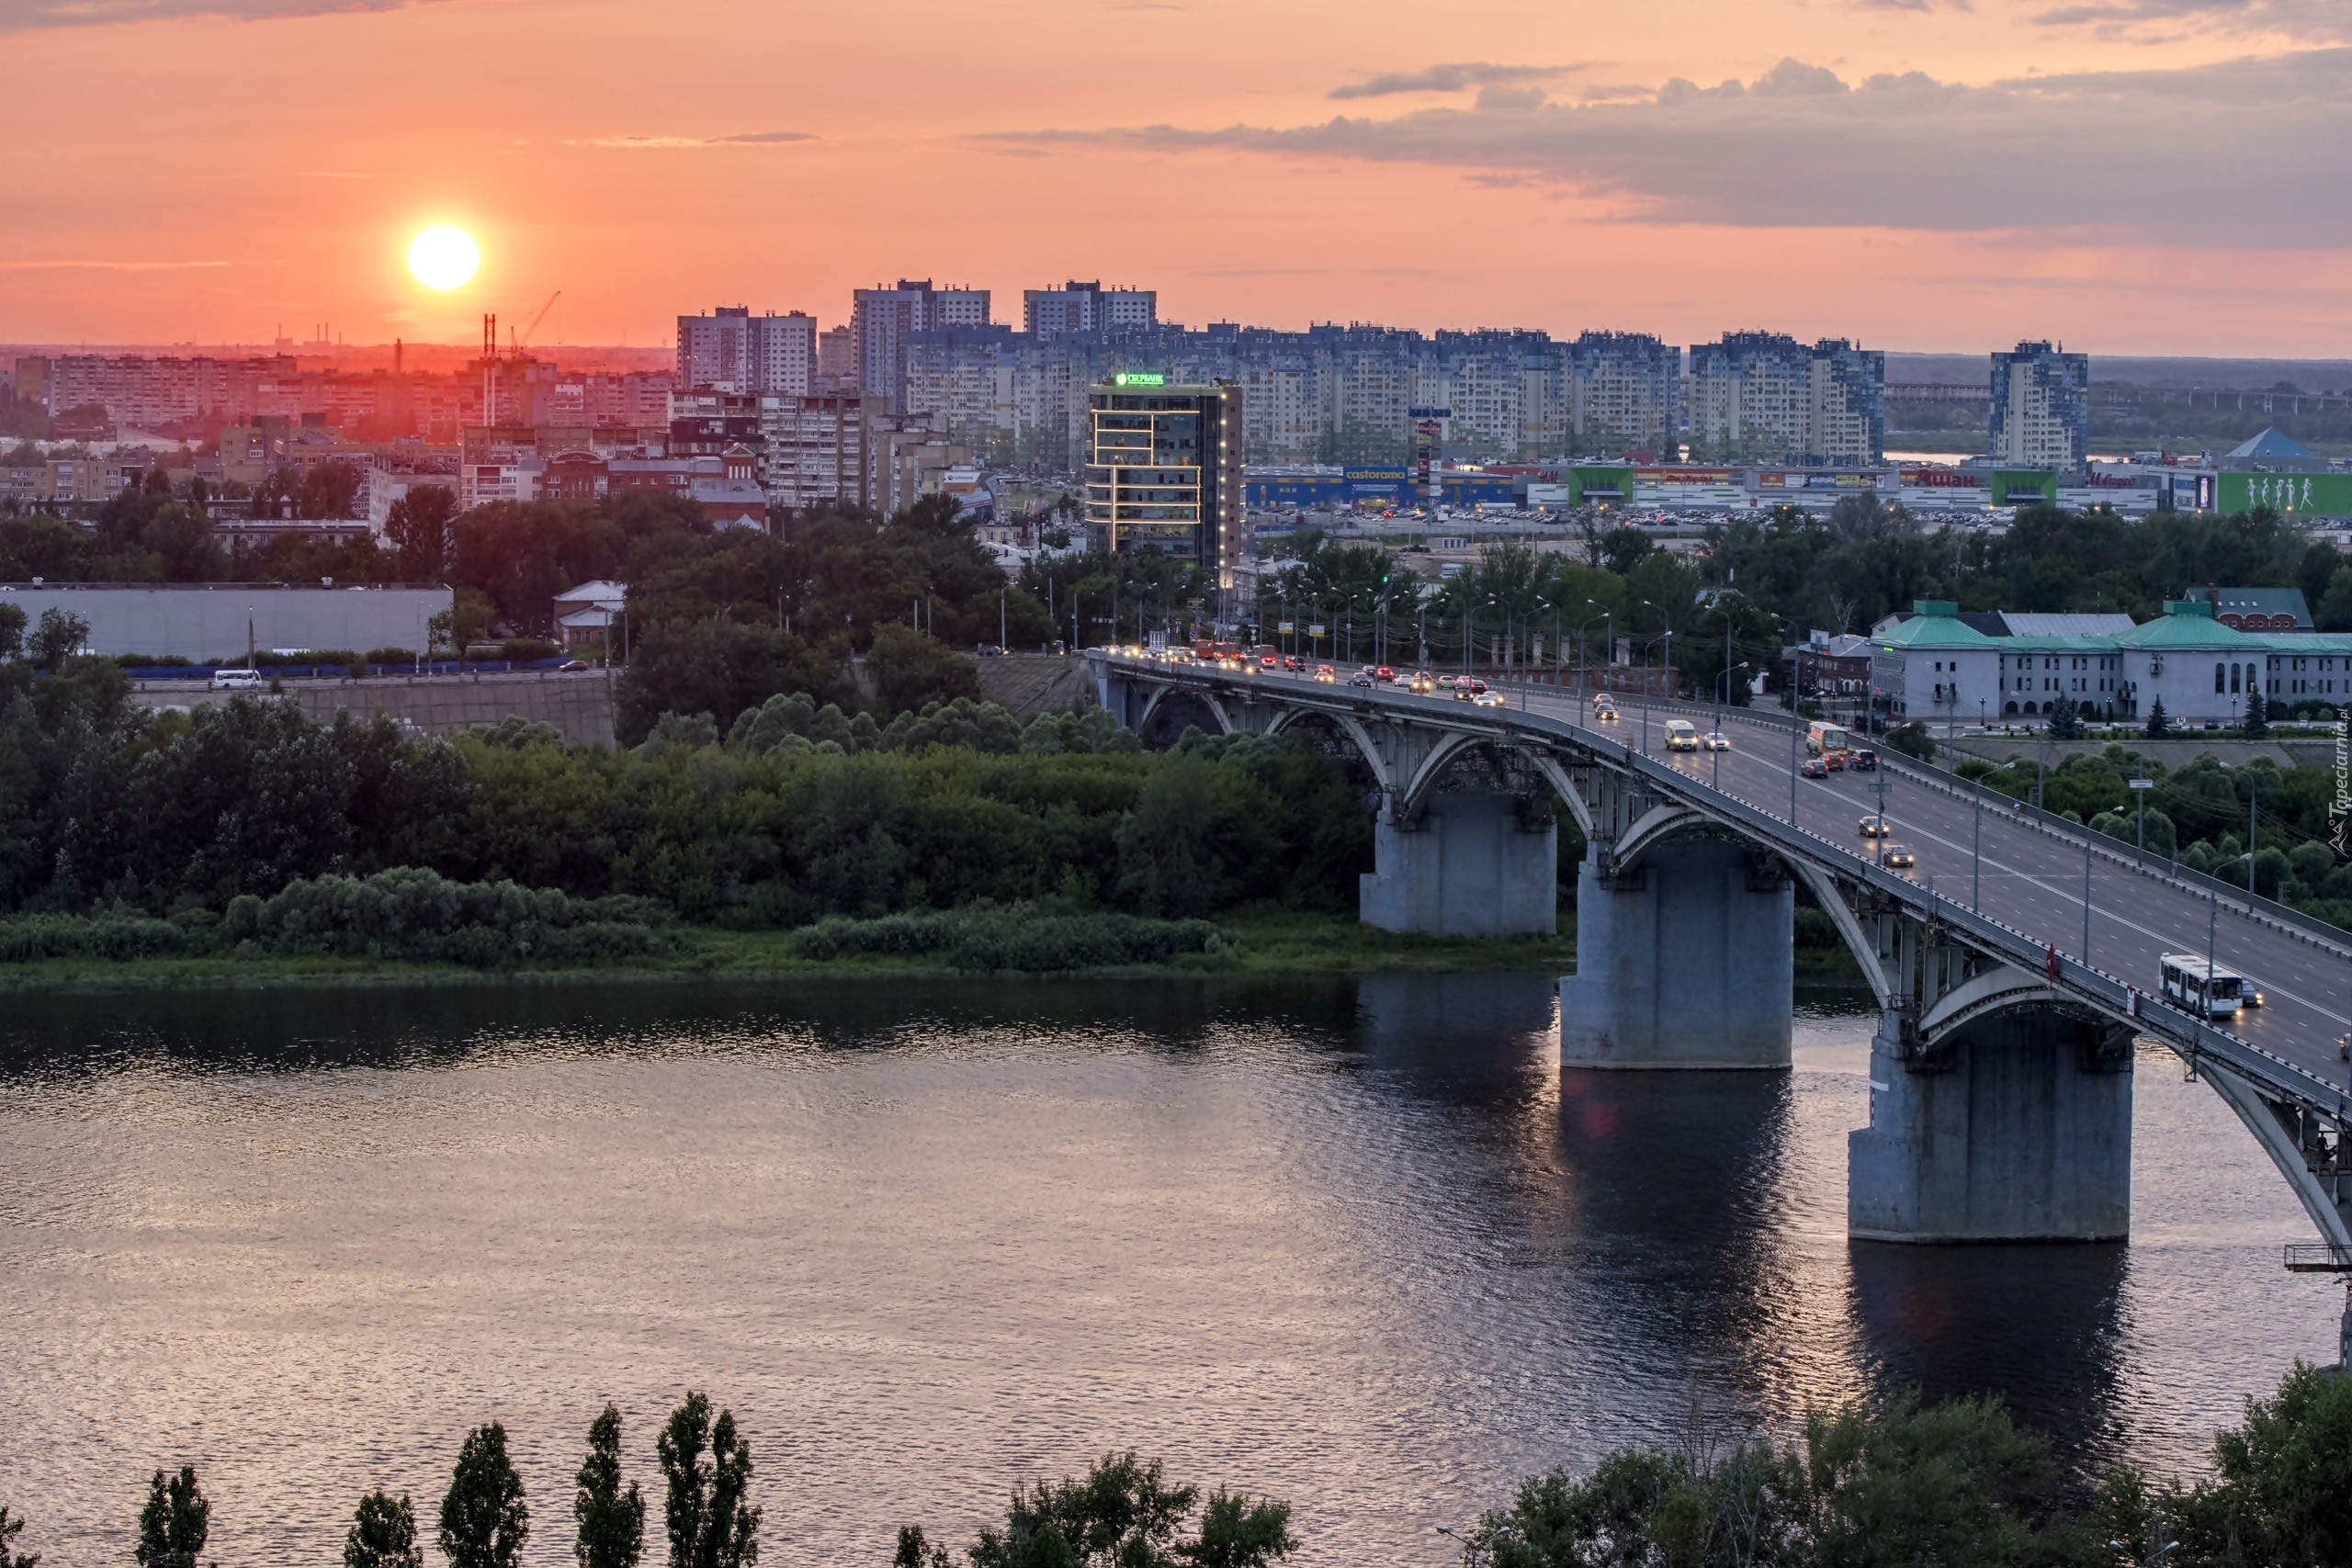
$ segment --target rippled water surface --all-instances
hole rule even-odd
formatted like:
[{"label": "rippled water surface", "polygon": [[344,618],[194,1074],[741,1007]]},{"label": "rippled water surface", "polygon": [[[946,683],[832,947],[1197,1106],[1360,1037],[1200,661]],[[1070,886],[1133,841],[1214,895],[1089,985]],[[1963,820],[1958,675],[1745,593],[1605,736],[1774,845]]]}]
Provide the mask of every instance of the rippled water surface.
[{"label": "rippled water surface", "polygon": [[466,1427],[505,1422],[537,1515],[529,1562],[569,1562],[570,1483],[587,1421],[608,1397],[625,1411],[633,1474],[653,1483],[652,1428],[688,1385],[733,1408],[754,1447],[768,1562],[885,1562],[900,1522],[964,1540],[1016,1482],[1072,1472],[1113,1446],[1163,1456],[1176,1474],[1289,1496],[1313,1563],[1450,1562],[1438,1525],[1464,1525],[1526,1472],[1709,1420],[1781,1427],[1805,1405],[1881,1387],[1998,1391],[2078,1462],[2121,1453],[2176,1470],[2295,1357],[2332,1356],[2339,1294],[2328,1281],[2281,1274],[2277,1244],[2309,1234],[2300,1209],[2218,1100],[2155,1053],[2140,1059],[2132,1246],[1925,1249],[1849,1245],[1843,1234],[1846,1132],[1866,1120],[1867,1017],[1809,1010],[1793,1075],[1560,1076],[1544,976],[1321,982],[598,988],[11,999],[0,1025],[0,1499],[33,1521],[19,1543],[58,1568],[126,1561],[146,1472],[194,1462],[215,1505],[211,1555],[226,1565],[332,1562],[356,1496],[379,1484],[435,1505]]}]

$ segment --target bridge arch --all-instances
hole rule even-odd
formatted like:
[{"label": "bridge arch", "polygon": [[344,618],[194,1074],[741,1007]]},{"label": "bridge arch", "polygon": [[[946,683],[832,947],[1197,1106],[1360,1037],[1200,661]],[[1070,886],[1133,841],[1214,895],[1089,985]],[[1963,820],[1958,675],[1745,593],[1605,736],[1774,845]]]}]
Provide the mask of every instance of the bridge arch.
[{"label": "bridge arch", "polygon": [[1153,685],[1133,727],[1136,735],[1149,744],[1156,723],[1164,728],[1170,721],[1169,714],[1198,713],[1211,719],[1217,734],[1231,733],[1237,728],[1223,701],[1216,694],[1165,684]]}]

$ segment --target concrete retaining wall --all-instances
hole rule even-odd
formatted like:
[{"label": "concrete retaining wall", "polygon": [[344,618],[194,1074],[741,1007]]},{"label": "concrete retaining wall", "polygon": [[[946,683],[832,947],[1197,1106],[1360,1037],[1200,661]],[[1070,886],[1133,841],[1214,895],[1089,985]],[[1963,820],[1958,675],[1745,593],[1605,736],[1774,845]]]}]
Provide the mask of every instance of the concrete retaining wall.
[{"label": "concrete retaining wall", "polygon": [[[381,712],[435,734],[456,733],[478,723],[500,723],[511,716],[553,725],[568,745],[614,745],[614,705],[604,671],[584,673],[485,673],[481,675],[284,682],[282,693],[311,718],[327,723],[342,711],[365,718]],[[202,682],[143,682],[134,693],[133,701],[152,708],[191,706],[225,701],[229,694],[211,692]]]}]

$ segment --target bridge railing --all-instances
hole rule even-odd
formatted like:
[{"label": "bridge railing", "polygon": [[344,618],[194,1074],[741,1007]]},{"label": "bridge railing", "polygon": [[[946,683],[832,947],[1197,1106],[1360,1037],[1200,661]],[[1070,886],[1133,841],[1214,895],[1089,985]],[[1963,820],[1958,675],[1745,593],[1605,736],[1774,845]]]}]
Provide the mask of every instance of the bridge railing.
[{"label": "bridge railing", "polygon": [[[2177,858],[2151,852],[2026,802],[2012,803],[2012,797],[1973,785],[1947,770],[1880,746],[1881,765],[1894,773],[1960,800],[1998,800],[2004,818],[2030,825],[2048,836],[2078,848],[2086,841],[2095,854],[2158,878],[2173,881],[2284,931],[2346,957],[2352,957],[2352,933],[2329,921],[2239,885],[2179,863]],[[1770,709],[1726,707],[1719,711],[1728,717],[1783,732],[1803,721]],[[1710,705],[1674,701],[1653,701],[1645,705],[1691,717],[1719,712]]]}]

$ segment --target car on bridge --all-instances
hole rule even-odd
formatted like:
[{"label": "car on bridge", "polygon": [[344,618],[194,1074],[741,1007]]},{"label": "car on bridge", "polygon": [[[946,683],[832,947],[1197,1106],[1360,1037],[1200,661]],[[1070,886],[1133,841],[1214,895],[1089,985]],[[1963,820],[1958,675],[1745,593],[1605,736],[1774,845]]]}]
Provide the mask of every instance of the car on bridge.
[{"label": "car on bridge", "polygon": [[1875,772],[1879,765],[1879,758],[1874,750],[1865,748],[1853,748],[1847,753],[1846,765],[1851,772]]},{"label": "car on bridge", "polygon": [[1826,779],[1830,771],[1826,761],[1821,757],[1811,757],[1804,760],[1799,770],[1801,775],[1807,778]]},{"label": "car on bridge", "polygon": [[1418,671],[1411,677],[1408,687],[1411,692],[1424,694],[1433,693],[1437,688],[1437,679],[1428,671]]},{"label": "car on bridge", "polygon": [[1383,682],[1393,682],[1397,677],[1397,672],[1394,668],[1384,664],[1377,667],[1373,672],[1376,680]]},{"label": "car on bridge", "polygon": [[1870,814],[1860,818],[1860,830],[1864,838],[1886,838],[1891,832],[1891,827],[1882,814]]},{"label": "car on bridge", "polygon": [[1903,844],[1888,843],[1883,847],[1879,863],[1887,868],[1900,870],[1910,870],[1916,868],[1916,854],[1910,847]]},{"label": "car on bridge", "polygon": [[1492,691],[1485,691],[1476,695],[1473,700],[1474,705],[1492,708],[1506,707],[1509,700],[1502,693]]},{"label": "car on bridge", "polygon": [[1722,730],[1715,730],[1708,733],[1702,739],[1702,749],[1711,751],[1729,751],[1732,748],[1728,738]]},{"label": "car on bridge", "polygon": [[1595,708],[1595,721],[1601,723],[1615,723],[1621,721],[1621,715],[1613,703]]},{"label": "car on bridge", "polygon": [[1370,688],[1376,684],[1375,679],[1372,671],[1368,668],[1359,670],[1350,680],[1350,684],[1354,687]]},{"label": "car on bridge", "polygon": [[1318,683],[1337,683],[1336,669],[1329,665],[1317,665],[1313,679]]}]

